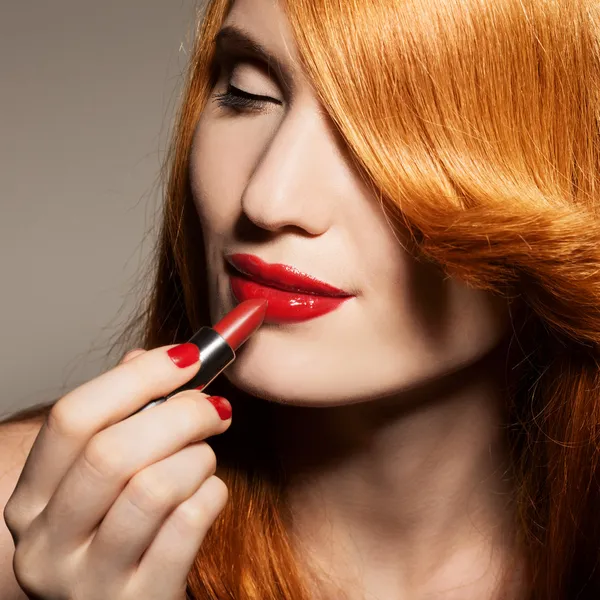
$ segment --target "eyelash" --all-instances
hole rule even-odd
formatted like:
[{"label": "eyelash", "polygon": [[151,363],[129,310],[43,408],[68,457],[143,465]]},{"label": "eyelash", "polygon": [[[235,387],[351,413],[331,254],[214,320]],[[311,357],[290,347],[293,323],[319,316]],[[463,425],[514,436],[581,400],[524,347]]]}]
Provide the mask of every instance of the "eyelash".
[{"label": "eyelash", "polygon": [[225,92],[214,95],[214,99],[220,107],[230,108],[238,112],[263,112],[266,110],[264,105],[268,103],[274,103],[278,105],[282,105],[282,102],[272,97],[251,94],[236,87],[229,83]]}]

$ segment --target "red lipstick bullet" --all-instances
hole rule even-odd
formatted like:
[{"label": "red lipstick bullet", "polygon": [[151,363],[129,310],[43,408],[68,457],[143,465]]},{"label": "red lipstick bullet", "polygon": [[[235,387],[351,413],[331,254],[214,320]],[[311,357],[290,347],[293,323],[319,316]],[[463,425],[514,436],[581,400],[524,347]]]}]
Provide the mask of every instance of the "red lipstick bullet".
[{"label": "red lipstick bullet", "polygon": [[213,329],[224,338],[233,351],[237,350],[263,322],[267,306],[267,301],[260,299],[252,299],[241,303],[232,310],[219,321],[213,328]]},{"label": "red lipstick bullet", "polygon": [[200,352],[200,368],[197,374],[190,380],[166,396],[151,401],[136,412],[141,411],[161,403],[167,400],[178,392],[188,389],[203,389],[227,367],[235,358],[235,352],[260,326],[263,322],[268,304],[265,299],[250,299],[241,303],[226,315],[212,328],[206,326],[199,329],[188,341],[197,345]]}]

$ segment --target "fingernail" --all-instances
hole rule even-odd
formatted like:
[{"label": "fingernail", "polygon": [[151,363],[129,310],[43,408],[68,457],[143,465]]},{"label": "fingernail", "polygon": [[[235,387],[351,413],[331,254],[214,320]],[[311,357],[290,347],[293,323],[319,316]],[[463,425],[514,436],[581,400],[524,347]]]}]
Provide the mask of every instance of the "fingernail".
[{"label": "fingernail", "polygon": [[180,368],[184,368],[196,363],[199,359],[199,347],[192,343],[183,343],[168,350],[167,353],[176,366]]},{"label": "fingernail", "polygon": [[206,399],[213,404],[219,415],[222,420],[227,420],[231,417],[232,413],[232,409],[230,403],[226,398],[218,396],[210,396]]}]

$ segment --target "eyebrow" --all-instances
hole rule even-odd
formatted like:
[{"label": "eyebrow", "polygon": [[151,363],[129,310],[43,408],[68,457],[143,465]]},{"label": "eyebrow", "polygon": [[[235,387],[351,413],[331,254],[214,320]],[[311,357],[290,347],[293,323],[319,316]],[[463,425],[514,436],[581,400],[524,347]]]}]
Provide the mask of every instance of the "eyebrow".
[{"label": "eyebrow", "polygon": [[216,35],[214,39],[215,49],[216,55],[222,57],[239,55],[249,59],[260,61],[266,65],[268,70],[273,69],[277,72],[283,84],[288,90],[292,89],[294,78],[291,72],[286,65],[264,46],[257,41],[247,32],[236,26],[230,25],[222,28]]}]

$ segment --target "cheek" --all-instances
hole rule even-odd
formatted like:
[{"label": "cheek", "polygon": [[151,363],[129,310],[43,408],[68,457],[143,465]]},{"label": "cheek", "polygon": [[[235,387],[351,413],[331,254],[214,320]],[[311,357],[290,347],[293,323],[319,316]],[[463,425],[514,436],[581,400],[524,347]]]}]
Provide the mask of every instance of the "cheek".
[{"label": "cheek", "polygon": [[[390,331],[402,332],[402,342],[415,339],[429,355],[442,356],[443,360],[468,360],[493,347],[510,329],[510,316],[507,300],[483,291],[474,289],[462,282],[446,275],[440,267],[426,260],[416,258],[419,254],[406,231],[401,228],[394,230],[381,209],[372,204],[368,214],[363,214],[360,220],[365,226],[361,248],[367,248],[368,274],[372,281],[373,301],[382,305],[376,314],[387,312],[386,318],[377,320],[375,329],[383,335]],[[393,306],[397,307],[395,311],[389,309]]]},{"label": "cheek", "polygon": [[223,234],[231,228],[240,214],[240,201],[244,188],[244,154],[235,150],[235,146],[212,121],[201,117],[196,130],[190,156],[190,183],[195,205],[204,231],[208,234]]},{"label": "cheek", "polygon": [[363,290],[366,319],[368,323],[369,339],[373,340],[372,356],[377,357],[379,347],[390,348],[386,356],[395,356],[399,365],[397,374],[401,377],[410,371],[414,377],[430,377],[452,368],[478,359],[498,343],[511,328],[507,301],[482,291],[471,288],[462,282],[449,277],[434,263],[417,259],[418,253],[404,230],[394,231],[380,208],[372,204],[355,218],[352,235],[358,242],[360,262],[363,266]]}]

